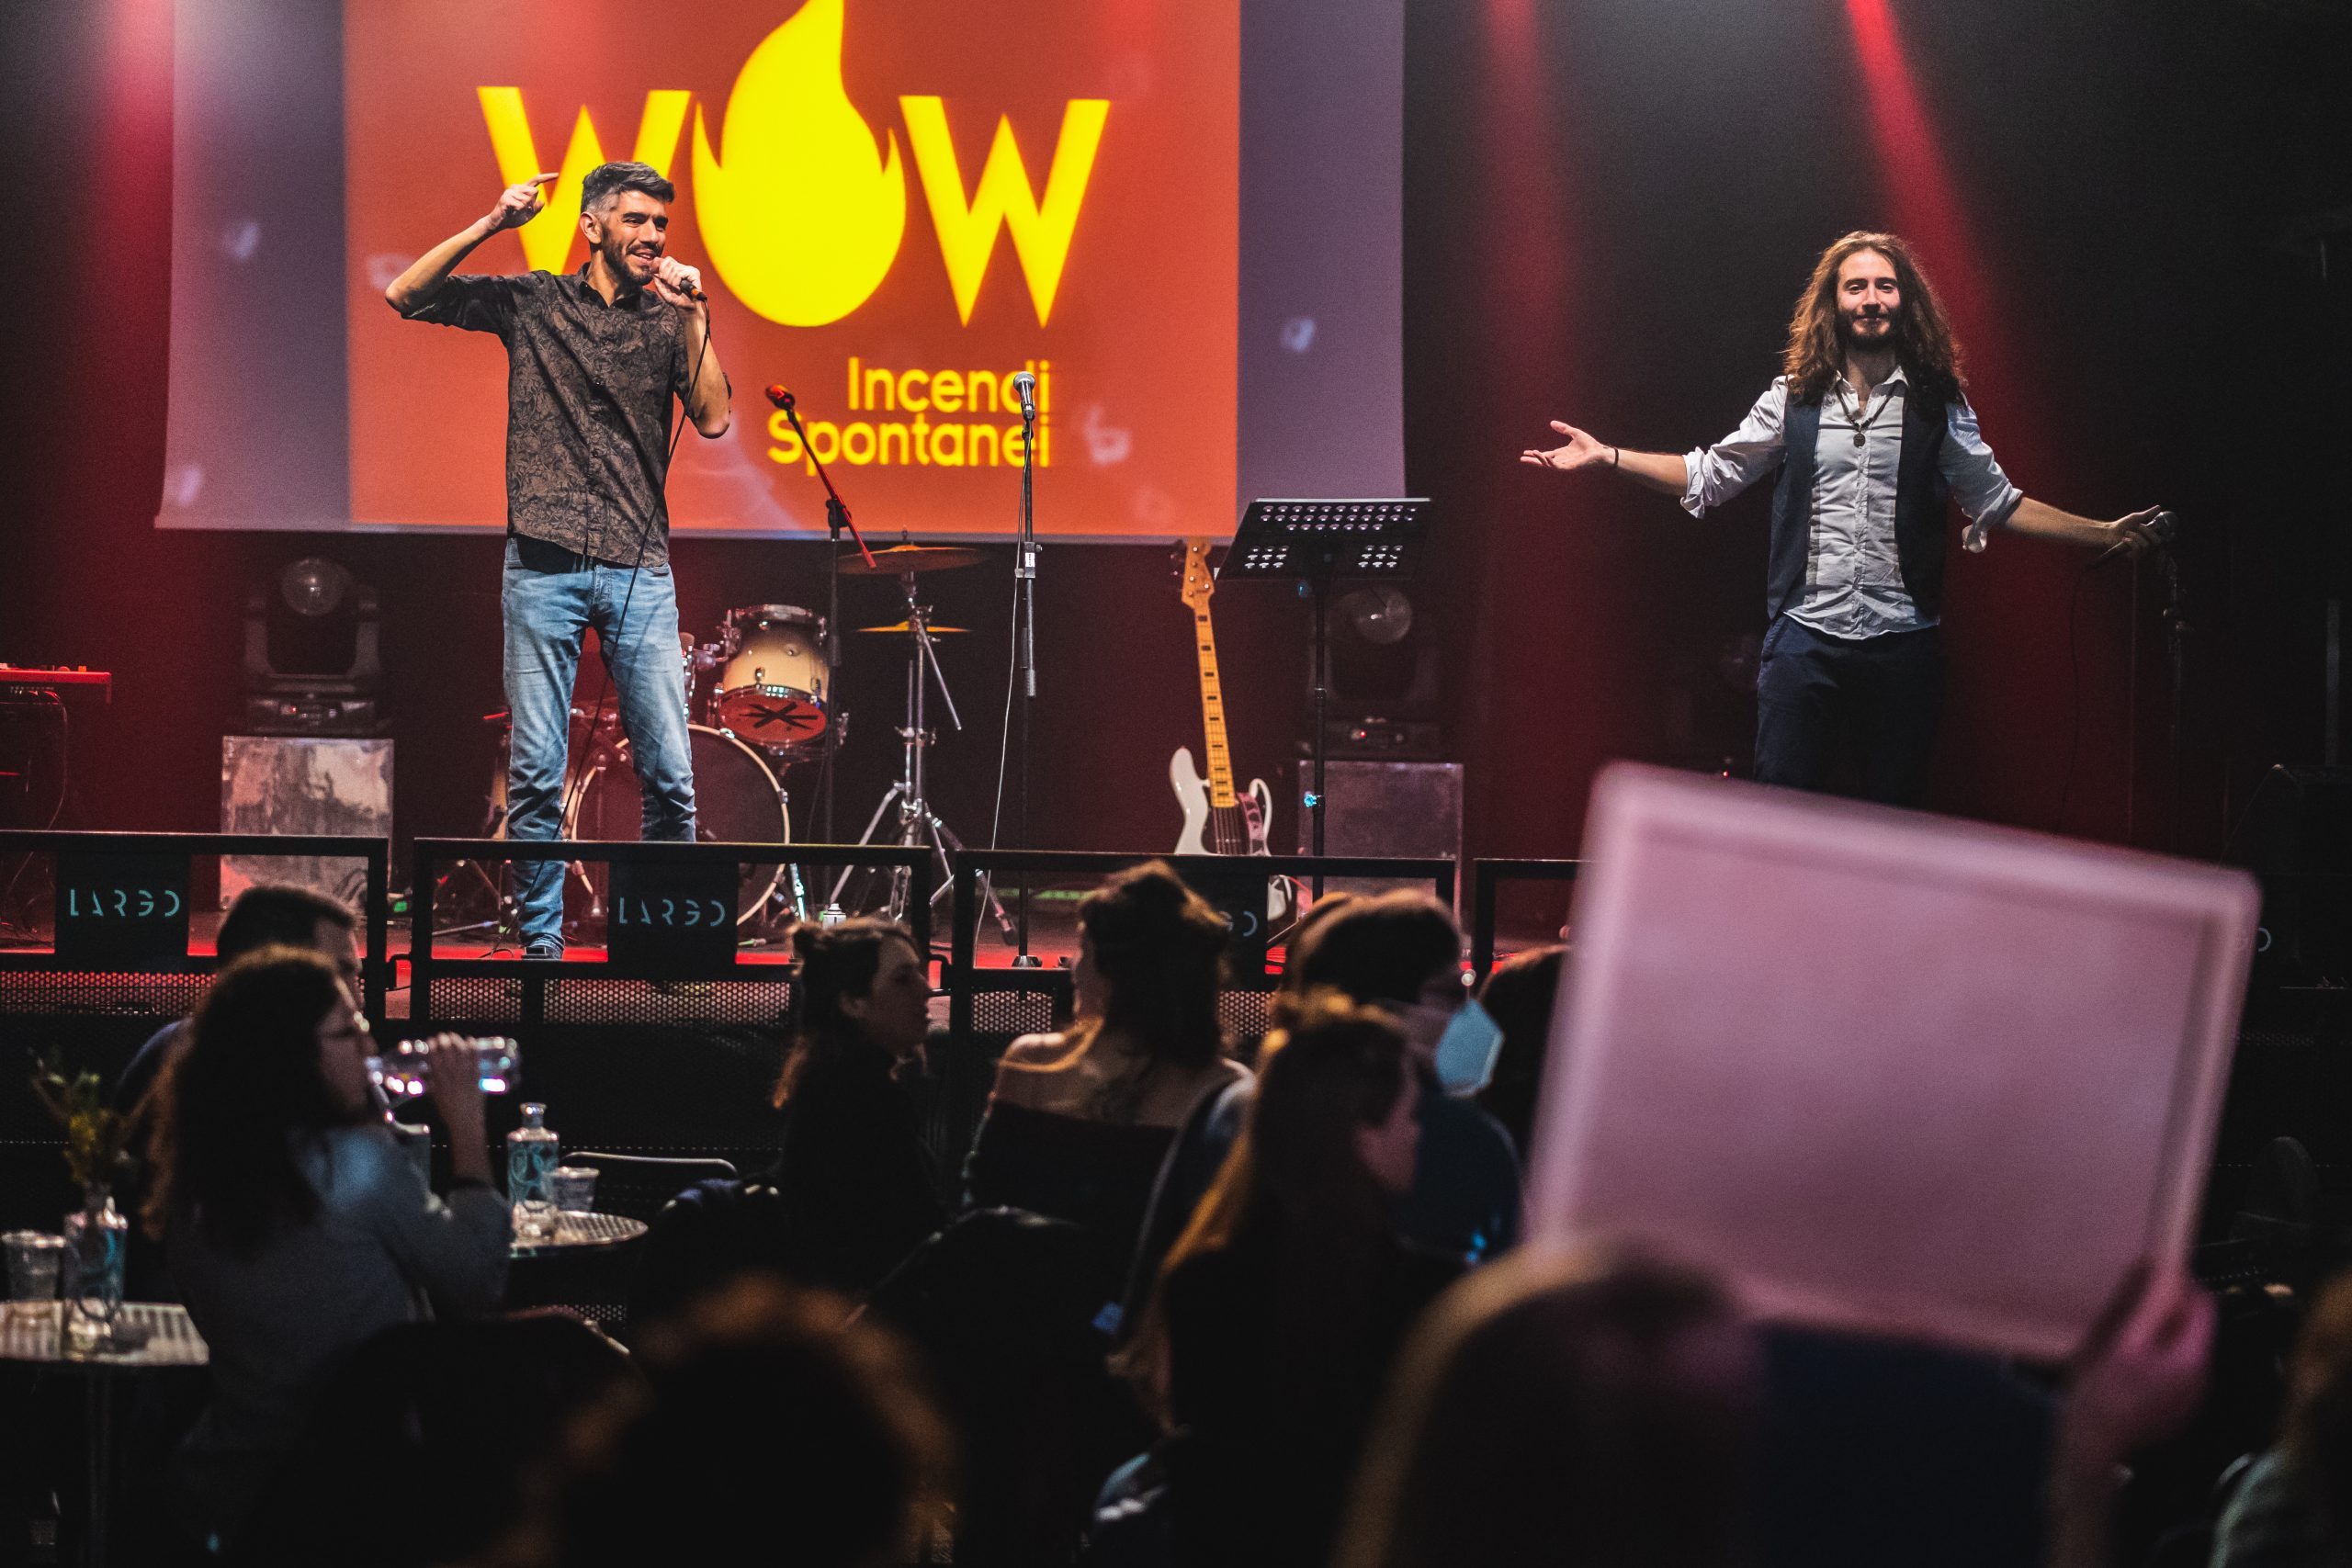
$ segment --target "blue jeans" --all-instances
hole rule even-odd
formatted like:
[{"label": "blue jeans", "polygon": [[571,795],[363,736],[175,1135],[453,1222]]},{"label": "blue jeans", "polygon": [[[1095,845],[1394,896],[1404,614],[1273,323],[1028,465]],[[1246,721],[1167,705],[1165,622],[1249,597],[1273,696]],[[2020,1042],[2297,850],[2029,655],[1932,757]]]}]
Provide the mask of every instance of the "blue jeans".
[{"label": "blue jeans", "polygon": [[[504,683],[512,721],[506,830],[512,840],[551,840],[560,836],[570,735],[571,700],[586,628],[596,628],[641,791],[643,838],[691,841],[695,836],[695,800],[674,584],[668,564],[632,569],[576,555],[546,542],[509,536],[503,570]],[[517,862],[512,865],[525,946],[562,948],[563,862]]]},{"label": "blue jeans", "polygon": [[1760,782],[1814,791],[1826,790],[1841,743],[1850,742],[1858,756],[1861,798],[1897,806],[1918,807],[1926,795],[1929,761],[1941,708],[1945,660],[1938,627],[1928,627],[1853,640],[1824,635],[1784,614],[1775,619],[1764,640],[1758,677],[1758,722],[1754,776]]}]

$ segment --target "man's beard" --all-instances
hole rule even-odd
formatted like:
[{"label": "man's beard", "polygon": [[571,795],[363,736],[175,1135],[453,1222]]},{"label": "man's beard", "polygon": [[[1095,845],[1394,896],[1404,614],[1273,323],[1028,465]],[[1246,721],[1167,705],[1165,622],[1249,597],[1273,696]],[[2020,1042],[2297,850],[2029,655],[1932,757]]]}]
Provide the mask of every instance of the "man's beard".
[{"label": "man's beard", "polygon": [[1901,320],[1898,312],[1882,311],[1877,318],[1886,323],[1885,331],[1865,338],[1856,333],[1854,318],[1842,311],[1836,318],[1840,351],[1849,354],[1858,350],[1872,352],[1898,349],[1901,334]]},{"label": "man's beard", "polygon": [[[606,263],[609,273],[616,278],[626,284],[639,286],[639,280],[631,266],[631,243],[616,235],[608,235],[599,247]],[[659,254],[650,258],[652,265],[658,267]]]}]

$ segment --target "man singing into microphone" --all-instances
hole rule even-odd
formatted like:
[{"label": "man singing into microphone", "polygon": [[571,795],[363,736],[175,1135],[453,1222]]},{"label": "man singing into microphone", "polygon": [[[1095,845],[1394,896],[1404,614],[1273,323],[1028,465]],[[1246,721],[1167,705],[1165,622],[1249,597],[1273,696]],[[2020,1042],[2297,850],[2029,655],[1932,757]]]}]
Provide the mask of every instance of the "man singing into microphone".
[{"label": "man singing into microphone", "polygon": [[2067,513],[2023,495],[2002,472],[1964,396],[1960,353],[1939,299],[1905,242],[1890,234],[1856,231],[1838,240],[1819,257],[1792,318],[1782,372],[1724,441],[1683,456],[1623,450],[1558,421],[1565,446],[1523,453],[1521,461],[1555,469],[1609,468],[1702,514],[1780,468],[1772,502],[1754,776],[1761,782],[1822,790],[1842,739],[1859,752],[1861,795],[1889,804],[1919,805],[1941,705],[1944,661],[1938,631],[1945,555],[1945,498],[1953,496],[1970,521],[1962,546],[1975,553],[1995,527],[2080,545],[2146,547],[2154,507],[2105,524]]},{"label": "man singing into microphone", "polygon": [[[506,346],[509,367],[506,458],[508,524],[503,589],[505,691],[512,717],[507,832],[513,840],[554,839],[560,831],[569,738],[570,700],[586,627],[596,628],[640,786],[646,840],[693,840],[695,807],[664,491],[673,396],[706,439],[728,431],[729,386],[712,347],[697,271],[664,255],[673,184],[643,163],[606,163],[584,177],[579,225],[590,252],[576,274],[453,275],[453,269],[484,240],[537,216],[552,173],[507,187],[489,213],[427,252],[386,289],[386,300],[404,317],[497,334]],[[562,956],[562,865],[556,862],[517,862],[514,870],[526,956],[552,960]]]}]

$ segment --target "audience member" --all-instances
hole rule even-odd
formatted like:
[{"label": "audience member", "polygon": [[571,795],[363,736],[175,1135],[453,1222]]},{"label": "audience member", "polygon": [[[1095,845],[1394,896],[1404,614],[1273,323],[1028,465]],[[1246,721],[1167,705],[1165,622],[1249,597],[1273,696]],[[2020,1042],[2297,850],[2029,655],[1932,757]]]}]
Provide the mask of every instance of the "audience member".
[{"label": "audience member", "polygon": [[1424,1247],[1475,1260],[1504,1251],[1517,1240],[1521,1204],[1520,1166],[1508,1133],[1475,1103],[1444,1093],[1434,1069],[1439,1043],[1464,1000],[1460,933],[1444,907],[1426,895],[1399,891],[1355,900],[1326,914],[1318,908],[1290,950],[1277,1000],[1277,1021],[1308,992],[1328,987],[1356,1002],[1382,1007],[1394,1017],[1408,1043],[1419,1089],[1420,1155],[1415,1184],[1399,1207],[1399,1221],[1405,1235]]},{"label": "audience member", "polygon": [[1151,1190],[1180,1130],[1202,1100],[1249,1077],[1246,1069],[1227,1058],[1216,1009],[1226,923],[1163,863],[1151,863],[1118,873],[1080,904],[1080,951],[1074,976],[1079,1018],[1068,1032],[1019,1039],[1006,1051],[966,1169],[967,1199],[974,1207],[1012,1207],[1070,1221],[1092,1231],[1102,1250],[1102,1301],[1117,1298],[1135,1248]]},{"label": "audience member", "polygon": [[868,1325],[843,1325],[846,1303],[769,1280],[744,1279],[704,1301],[641,1343],[645,1386],[624,1388],[576,1421],[551,1483],[526,1526],[496,1561],[500,1568],[618,1568],[763,1560],[806,1568],[868,1568],[928,1559],[915,1549],[927,1506],[945,1492],[948,1440],[895,1339]]},{"label": "audience member", "polygon": [[794,1034],[775,1098],[785,1116],[777,1161],[763,1179],[779,1192],[792,1239],[786,1271],[803,1283],[856,1294],[867,1290],[944,1221],[944,1212],[914,1101],[899,1079],[901,1072],[921,1066],[931,993],[926,964],[906,927],[876,919],[857,919],[827,929],[806,923],[795,929]]},{"label": "audience member", "polygon": [[2290,1363],[2287,1404],[2278,1441],[2256,1458],[2237,1483],[2216,1529],[2211,1568],[2346,1568],[2352,1563],[2352,1276],[2341,1276],[2322,1290],[2299,1336]]},{"label": "audience member", "polygon": [[[1177,1564],[1301,1564],[1325,1562],[1354,1462],[1394,1353],[1420,1310],[1461,1271],[1458,1260],[1411,1249],[1396,1236],[1393,1203],[1413,1185],[1421,1089],[1405,1042],[1387,1017],[1334,998],[1300,999],[1288,1028],[1267,1038],[1257,1091],[1239,1143],[1172,1254],[1123,1363],[1170,1433],[1144,1468],[1130,1467],[1113,1485],[1165,1487],[1146,1510],[1161,1514],[1169,1560]],[[1106,1499],[1115,1515],[1126,1506],[1115,1493]]]},{"label": "audience member", "polygon": [[1532,1135],[1566,948],[1552,944],[1521,952],[1495,965],[1480,989],[1480,1000],[1503,1034],[1490,1081],[1476,1096],[1476,1102],[1508,1132],[1522,1156],[1532,1148]]},{"label": "audience member", "polygon": [[[234,899],[215,937],[216,954],[221,969],[264,946],[281,945],[315,952],[334,964],[353,996],[359,997],[363,988],[355,915],[341,903],[306,887],[261,884],[248,887]],[[159,1109],[153,1089],[168,1063],[184,1050],[192,1030],[193,1019],[177,1019],[159,1029],[140,1047],[116,1083],[112,1103],[130,1118],[133,1139],[144,1144],[154,1137]],[[177,1300],[161,1249],[143,1231],[133,1231],[125,1261],[127,1292],[139,1300]],[[152,1157],[118,1189],[129,1211],[139,1213],[146,1204],[148,1174],[155,1163]]]},{"label": "audience member", "polygon": [[[1154,1179],[1122,1292],[1114,1335],[1122,1343],[1148,1303],[1166,1258],[1226,1161],[1244,1122],[1254,1086],[1246,1075],[1203,1097],[1183,1124]],[[1285,941],[1294,951],[1309,933],[1343,908],[1362,901],[1362,895],[1335,891],[1316,901],[1289,931]]]},{"label": "audience member", "polygon": [[209,1346],[212,1400],[182,1450],[174,1481],[180,1515],[202,1540],[232,1534],[307,1420],[318,1391],[354,1348],[385,1326],[418,1318],[425,1300],[445,1315],[493,1308],[503,1287],[510,1242],[508,1204],[492,1187],[481,1095],[470,1045],[452,1035],[435,1038],[429,1061],[430,1096],[449,1136],[455,1188],[447,1205],[434,1197],[370,1100],[368,1028],[334,964],[312,952],[266,946],[222,972],[196,1016],[188,1043],[160,1080],[159,1170],[147,1212],[196,1326]]},{"label": "audience member", "polygon": [[1517,1568],[1530,1563],[1606,1563],[1614,1568],[1718,1568],[1744,1561],[1753,1415],[1761,1389],[1756,1349],[1722,1290],[1706,1277],[1628,1254],[1519,1254],[1461,1281],[1429,1313],[1407,1350],[1357,1481],[1338,1568]]},{"label": "audience member", "polygon": [[[215,938],[215,953],[220,968],[264,946],[288,946],[313,951],[333,964],[355,997],[361,995],[362,982],[356,917],[344,904],[304,886],[256,884],[237,896],[223,919]],[[168,1060],[185,1045],[192,1021],[181,1019],[163,1026],[141,1045],[118,1079],[112,1100],[116,1108],[128,1113],[138,1111]]]}]

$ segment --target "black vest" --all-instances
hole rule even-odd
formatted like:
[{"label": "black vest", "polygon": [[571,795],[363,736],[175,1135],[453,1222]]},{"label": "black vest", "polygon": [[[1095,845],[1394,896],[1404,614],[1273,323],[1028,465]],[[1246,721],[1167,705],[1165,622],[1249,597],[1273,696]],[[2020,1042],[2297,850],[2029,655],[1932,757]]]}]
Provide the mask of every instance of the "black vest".
[{"label": "black vest", "polygon": [[[1939,457],[1948,425],[1945,405],[1906,379],[1894,521],[1899,569],[1905,590],[1923,617],[1939,615],[1945,547],[1945,505],[1950,488],[1940,473]],[[1807,566],[1821,402],[1819,397],[1789,404],[1784,421],[1784,460],[1772,502],[1768,571],[1767,623],[1799,601]]]}]

